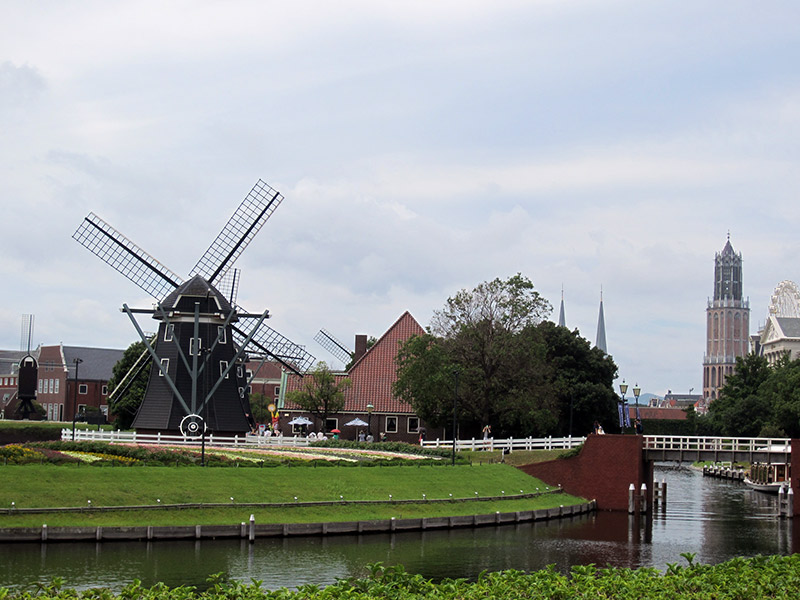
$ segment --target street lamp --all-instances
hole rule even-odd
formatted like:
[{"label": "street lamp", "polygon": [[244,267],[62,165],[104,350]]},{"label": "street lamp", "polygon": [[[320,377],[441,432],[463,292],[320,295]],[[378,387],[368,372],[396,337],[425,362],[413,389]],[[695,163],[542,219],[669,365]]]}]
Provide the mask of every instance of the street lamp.
[{"label": "street lamp", "polygon": [[78,415],[77,407],[78,383],[78,378],[79,364],[83,362],[81,358],[76,357],[73,361],[75,365],[75,369],[73,409],[74,414],[72,428],[72,441],[76,440],[75,439],[75,423],[77,419]]},{"label": "street lamp", "polygon": [[366,407],[368,414],[368,435],[371,436],[371,416],[374,409],[374,407],[372,404],[368,404]]},{"label": "street lamp", "polygon": [[642,388],[640,388],[638,383],[633,386],[633,397],[636,398],[636,423],[635,430],[637,434],[642,433],[641,427],[641,423],[639,415],[639,396],[642,392]]},{"label": "street lamp", "polygon": [[627,420],[628,420],[625,409],[625,395],[628,389],[628,385],[623,378],[623,380],[619,387],[621,394],[621,399],[618,404],[619,420],[620,432],[622,433]]}]

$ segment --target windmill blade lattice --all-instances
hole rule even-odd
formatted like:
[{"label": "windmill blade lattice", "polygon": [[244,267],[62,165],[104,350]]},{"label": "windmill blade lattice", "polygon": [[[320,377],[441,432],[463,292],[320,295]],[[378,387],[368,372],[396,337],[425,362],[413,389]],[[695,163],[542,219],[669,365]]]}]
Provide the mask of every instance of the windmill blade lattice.
[{"label": "windmill blade lattice", "polygon": [[260,179],[235,211],[225,226],[191,271],[191,275],[198,274],[213,284],[221,278],[244,250],[283,199],[282,195]]},{"label": "windmill blade lattice", "polygon": [[329,332],[323,328],[317,334],[313,339],[340,361],[346,365],[353,359],[353,352],[349,350],[346,346]]},{"label": "windmill blade lattice", "polygon": [[71,237],[153,297],[159,300],[166,296],[182,283],[182,279],[94,213],[90,213]]},{"label": "windmill blade lattice", "polygon": [[[219,279],[219,283],[215,286],[228,300],[232,307],[236,305],[240,280],[241,270],[237,268],[233,268],[228,270],[226,274],[221,278]],[[241,309],[237,306],[237,310],[241,311]]]},{"label": "windmill blade lattice", "polygon": [[[267,353],[284,364],[291,369],[301,375],[310,369],[316,358],[308,353],[304,347],[296,344],[264,323],[262,323],[259,329],[249,343],[253,346],[254,352],[262,351]],[[234,341],[240,346],[245,342],[247,334],[237,326],[232,326]]]}]

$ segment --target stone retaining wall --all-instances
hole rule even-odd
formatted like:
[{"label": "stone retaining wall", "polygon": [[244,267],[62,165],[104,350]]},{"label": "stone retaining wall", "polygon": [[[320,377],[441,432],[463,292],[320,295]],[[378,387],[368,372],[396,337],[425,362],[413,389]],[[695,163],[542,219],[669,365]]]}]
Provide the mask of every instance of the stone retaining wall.
[{"label": "stone retaining wall", "polygon": [[547,509],[478,515],[420,518],[317,523],[271,524],[242,523],[238,525],[154,526],[124,527],[51,527],[45,526],[33,528],[0,528],[0,543],[11,542],[54,542],[134,540],[166,540],[279,537],[380,533],[485,526],[535,521],[560,518],[587,513],[597,509],[595,501],[584,504]]}]

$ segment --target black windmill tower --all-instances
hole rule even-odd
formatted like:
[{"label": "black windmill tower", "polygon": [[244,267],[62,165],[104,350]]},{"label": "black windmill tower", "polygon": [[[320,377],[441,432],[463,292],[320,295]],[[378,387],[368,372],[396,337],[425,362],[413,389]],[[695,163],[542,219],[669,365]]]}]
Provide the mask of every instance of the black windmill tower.
[{"label": "black windmill tower", "polygon": [[[133,427],[142,432],[179,432],[196,437],[206,431],[222,435],[247,433],[253,424],[249,403],[247,373],[244,365],[248,358],[260,357],[275,360],[288,369],[302,375],[313,363],[314,357],[267,325],[268,311],[251,315],[236,305],[239,271],[231,267],[283,199],[281,194],[259,180],[194,267],[185,281],[93,213],[88,215],[72,237],[157,300],[152,309],[134,309],[123,306],[152,359],[145,396],[133,422]],[[160,323],[155,338],[144,333],[133,315],[138,313],[150,314]]]}]

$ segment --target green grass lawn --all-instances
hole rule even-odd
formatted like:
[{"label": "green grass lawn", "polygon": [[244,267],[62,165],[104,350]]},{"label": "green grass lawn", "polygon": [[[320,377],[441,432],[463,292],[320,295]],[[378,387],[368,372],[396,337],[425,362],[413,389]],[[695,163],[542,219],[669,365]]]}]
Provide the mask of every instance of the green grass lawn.
[{"label": "green grass lawn", "polygon": [[[488,464],[482,466],[312,467],[240,468],[58,466],[46,465],[0,466],[0,507],[10,507],[12,501],[18,507],[86,507],[89,499],[96,506],[153,505],[160,499],[162,504],[195,503],[224,503],[232,506],[203,509],[62,513],[0,515],[0,527],[40,526],[44,521],[51,525],[226,524],[249,519],[252,512],[261,523],[359,520],[396,517],[447,516],[528,510],[581,503],[581,499],[561,494],[521,500],[432,503],[422,501],[422,493],[429,499],[466,498],[507,495],[544,490],[545,484],[508,465]],[[269,503],[303,501],[360,500],[388,500],[391,493],[393,500],[420,499],[419,505],[355,505],[347,503],[321,507],[256,508],[236,507],[239,503]]]}]

